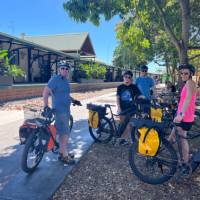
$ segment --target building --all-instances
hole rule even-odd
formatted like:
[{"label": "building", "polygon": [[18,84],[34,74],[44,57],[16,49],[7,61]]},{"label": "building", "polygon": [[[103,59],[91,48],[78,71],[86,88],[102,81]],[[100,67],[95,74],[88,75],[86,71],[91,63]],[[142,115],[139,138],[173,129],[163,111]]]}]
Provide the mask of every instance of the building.
[{"label": "building", "polygon": [[26,36],[22,33],[21,38],[19,38],[0,32],[0,49],[4,49],[8,50],[9,56],[13,56],[12,63],[17,65],[23,68],[25,72],[25,77],[18,77],[13,81],[16,83],[20,83],[47,82],[52,75],[57,72],[57,63],[61,60],[65,60],[73,66],[78,66],[80,61],[85,58],[88,57],[95,60],[95,52],[88,33],[78,33],[57,35],[39,36]]}]

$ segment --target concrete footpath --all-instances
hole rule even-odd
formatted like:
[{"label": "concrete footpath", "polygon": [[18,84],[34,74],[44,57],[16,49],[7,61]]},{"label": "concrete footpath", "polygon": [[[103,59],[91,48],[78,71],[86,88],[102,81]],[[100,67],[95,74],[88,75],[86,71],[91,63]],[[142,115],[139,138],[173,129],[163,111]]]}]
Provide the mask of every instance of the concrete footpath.
[{"label": "concrete footpath", "polygon": [[[21,170],[20,165],[22,152],[24,145],[19,145],[18,130],[23,121],[23,111],[0,111],[0,138],[1,136],[0,145],[0,200],[45,200],[49,199],[62,183],[64,179],[69,173],[76,164],[72,166],[64,165],[57,161],[57,155],[52,153],[53,152],[46,153],[42,161],[36,170],[33,174],[29,175],[25,173]],[[76,163],[78,162],[91,145],[93,141],[88,131],[88,123],[87,125],[88,112],[86,108],[86,104],[90,102],[99,104],[110,103],[112,104],[115,103],[115,93],[111,93],[94,98],[82,101],[83,105],[82,107],[72,107],[72,112],[74,119],[74,123],[73,130],[71,134],[70,143],[70,149],[75,153]]]}]

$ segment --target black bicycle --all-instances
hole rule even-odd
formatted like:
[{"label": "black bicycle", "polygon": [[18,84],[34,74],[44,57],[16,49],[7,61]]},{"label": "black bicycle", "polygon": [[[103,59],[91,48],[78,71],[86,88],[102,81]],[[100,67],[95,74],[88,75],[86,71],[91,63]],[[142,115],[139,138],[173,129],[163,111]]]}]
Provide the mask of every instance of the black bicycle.
[{"label": "black bicycle", "polygon": [[[167,181],[174,176],[178,168],[178,172],[181,172],[181,167],[183,162],[183,158],[180,138],[191,139],[193,139],[199,137],[200,137],[200,133],[199,132],[189,131],[187,137],[182,137],[184,136],[179,135],[175,124],[174,126],[176,131],[175,130],[176,139],[174,143],[175,144],[177,144],[178,149],[177,153],[176,151],[170,142],[165,139],[165,137],[160,137],[160,146],[155,156],[150,156],[139,154],[138,147],[139,144],[136,138],[133,144],[130,149],[129,154],[129,161],[131,168],[133,172],[138,178],[144,182],[151,184],[161,184]],[[193,173],[200,163],[200,150],[198,150],[192,157],[190,161],[190,164],[191,170]],[[164,130],[159,130],[163,132],[160,134],[164,136]],[[138,136],[135,137],[137,138]]]},{"label": "black bicycle", "polygon": [[[89,123],[89,132],[91,136],[94,140],[96,142],[103,143],[107,143],[111,141],[112,140],[114,144],[116,140],[116,139],[121,137],[129,122],[131,118],[137,115],[136,108],[137,107],[133,106],[128,109],[124,111],[119,114],[114,114],[112,110],[112,107],[116,105],[105,104],[104,106],[98,106],[96,107],[97,111],[98,112],[102,112],[99,110],[102,110],[103,113],[102,114],[100,113],[100,115],[99,124],[97,128],[92,128]],[[115,118],[121,116],[119,115],[123,115],[125,116],[125,120],[122,122],[118,124]],[[91,104],[88,104],[87,107],[89,110],[91,106]],[[109,110],[108,112],[106,111]]]}]

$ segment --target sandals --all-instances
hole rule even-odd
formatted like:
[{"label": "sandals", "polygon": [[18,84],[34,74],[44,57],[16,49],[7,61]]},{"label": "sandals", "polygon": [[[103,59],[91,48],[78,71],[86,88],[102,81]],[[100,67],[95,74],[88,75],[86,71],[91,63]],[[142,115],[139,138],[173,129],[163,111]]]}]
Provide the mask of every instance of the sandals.
[{"label": "sandals", "polygon": [[63,156],[63,154],[59,153],[58,160],[59,160],[65,164],[71,165],[75,164],[74,154],[70,153],[66,156]]}]

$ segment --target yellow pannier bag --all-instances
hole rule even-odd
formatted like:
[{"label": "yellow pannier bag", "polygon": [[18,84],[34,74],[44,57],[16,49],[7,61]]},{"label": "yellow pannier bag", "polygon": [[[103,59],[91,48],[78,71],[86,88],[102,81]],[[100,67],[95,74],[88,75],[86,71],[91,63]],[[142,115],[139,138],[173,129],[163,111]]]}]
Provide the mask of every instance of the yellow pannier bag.
[{"label": "yellow pannier bag", "polygon": [[98,128],[99,124],[99,116],[98,112],[90,110],[89,111],[89,126],[93,128]]},{"label": "yellow pannier bag", "polygon": [[151,114],[151,119],[157,122],[161,122],[162,120],[163,113],[161,108],[155,108],[151,107],[151,112],[150,110]]},{"label": "yellow pannier bag", "polygon": [[155,156],[159,148],[160,144],[160,140],[158,132],[153,128],[142,127],[138,129],[138,130],[140,134],[138,148],[138,152],[143,155],[154,156]]}]

